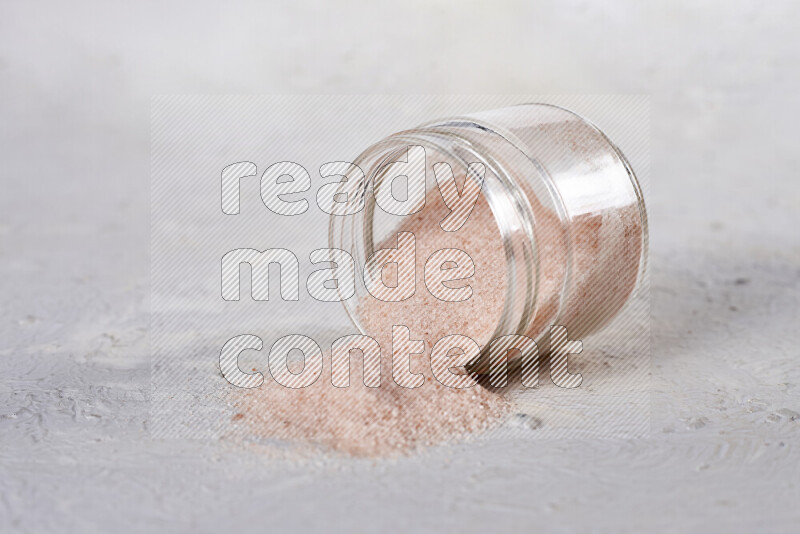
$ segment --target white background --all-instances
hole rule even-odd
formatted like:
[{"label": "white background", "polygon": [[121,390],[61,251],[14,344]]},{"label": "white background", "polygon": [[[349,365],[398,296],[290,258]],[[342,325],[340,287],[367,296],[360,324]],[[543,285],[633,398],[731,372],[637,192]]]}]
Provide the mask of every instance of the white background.
[{"label": "white background", "polygon": [[[358,2],[301,3],[227,2],[48,2],[4,0],[0,4],[0,288],[0,531],[218,530],[431,531],[462,526],[464,531],[792,531],[800,518],[800,333],[800,262],[797,116],[800,111],[800,6],[790,2],[534,2],[402,2],[377,8]],[[225,442],[151,441],[148,436],[149,356],[148,352],[149,102],[154,93],[393,93],[538,93],[651,94],[652,107],[652,193],[649,198],[653,310],[652,439],[627,441],[487,440],[396,461],[339,460],[322,457],[296,462]]]}]

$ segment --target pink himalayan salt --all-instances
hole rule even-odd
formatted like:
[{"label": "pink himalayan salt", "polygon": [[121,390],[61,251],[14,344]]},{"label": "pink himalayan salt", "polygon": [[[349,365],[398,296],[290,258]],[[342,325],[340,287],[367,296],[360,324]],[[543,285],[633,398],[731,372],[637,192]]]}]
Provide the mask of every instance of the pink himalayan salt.
[{"label": "pink himalayan salt", "polygon": [[[430,193],[424,210],[408,218],[398,231],[412,231],[416,237],[417,292],[407,301],[387,303],[370,297],[360,305],[359,314],[367,331],[381,344],[381,387],[364,387],[360,352],[351,353],[351,372],[349,388],[335,388],[331,383],[330,355],[326,353],[322,377],[310,387],[298,390],[281,387],[267,376],[264,386],[255,390],[237,390],[235,404],[253,436],[321,444],[342,452],[360,456],[382,456],[406,453],[422,446],[448,441],[496,426],[512,408],[501,390],[490,391],[467,376],[472,387],[458,390],[441,385],[433,377],[430,365],[430,349],[441,338],[456,333],[469,336],[482,347],[490,341],[502,311],[506,287],[506,259],[500,235],[484,196],[480,196],[471,217],[458,232],[444,232],[438,224],[448,212],[439,195]],[[619,311],[636,283],[641,242],[641,224],[633,207],[584,215],[574,219],[573,292],[559,321],[578,331],[588,331]],[[534,203],[540,262],[538,313],[527,335],[535,337],[556,319],[564,274],[565,252],[562,240],[555,239],[560,227],[556,215]],[[466,251],[475,262],[475,276],[468,280],[474,295],[467,301],[455,303],[438,301],[419,281],[427,257],[441,248],[455,248]],[[424,386],[413,389],[401,387],[392,380],[391,325],[406,325],[413,339],[425,339],[425,353],[411,356],[410,371],[425,374]],[[612,273],[595,271],[600,255],[619,267]],[[591,306],[603,311],[588,318],[580,314]],[[625,237],[620,241],[617,237],[621,228]]]}]

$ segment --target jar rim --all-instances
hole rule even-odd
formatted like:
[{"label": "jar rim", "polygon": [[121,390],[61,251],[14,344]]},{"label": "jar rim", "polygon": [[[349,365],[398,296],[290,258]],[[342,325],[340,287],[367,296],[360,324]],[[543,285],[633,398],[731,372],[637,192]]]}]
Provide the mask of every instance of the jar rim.
[{"label": "jar rim", "polygon": [[[465,170],[469,163],[479,161],[488,167],[481,193],[486,197],[506,252],[506,284],[503,310],[492,337],[483,341],[485,351],[491,340],[511,332],[523,333],[535,316],[540,273],[540,267],[533,228],[533,212],[525,195],[521,194],[515,177],[487,151],[471,140],[450,131],[445,131],[432,124],[394,133],[364,150],[353,162],[366,174],[362,193],[366,196],[364,209],[353,215],[331,215],[329,223],[329,247],[346,249],[353,256],[358,270],[375,249],[370,234],[375,204],[370,192],[373,176],[387,165],[398,151],[414,145],[432,148],[459,160]],[[344,299],[343,304],[350,319],[362,334],[369,335],[358,316],[356,299]],[[519,279],[525,282],[526,291],[520,291]],[[458,154],[459,150],[469,155],[469,161]],[[362,165],[372,160],[378,160],[369,165]],[[350,217],[349,232],[346,226]]]}]

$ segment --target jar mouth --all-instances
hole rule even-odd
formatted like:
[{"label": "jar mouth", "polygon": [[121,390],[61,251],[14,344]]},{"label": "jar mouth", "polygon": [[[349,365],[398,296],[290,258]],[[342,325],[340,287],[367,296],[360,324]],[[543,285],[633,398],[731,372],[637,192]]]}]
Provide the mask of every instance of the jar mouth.
[{"label": "jar mouth", "polygon": [[[532,209],[511,171],[477,140],[460,135],[453,129],[432,124],[394,134],[371,146],[359,155],[353,163],[364,172],[365,178],[361,184],[349,179],[340,186],[340,193],[348,193],[348,200],[357,199],[365,204],[363,210],[347,216],[332,215],[329,224],[329,247],[346,250],[354,258],[357,272],[362,272],[367,259],[380,245],[374,237],[373,227],[376,215],[376,203],[372,189],[378,174],[389,164],[405,153],[409,146],[422,146],[436,153],[444,154],[456,162],[463,172],[470,163],[482,163],[486,170],[480,194],[486,199],[499,233],[505,255],[506,284],[502,312],[492,335],[486,340],[476,340],[482,346],[481,359],[488,348],[490,341],[510,333],[524,333],[535,315],[540,273],[539,260],[533,228],[534,220]],[[359,299],[368,296],[363,284],[357,284],[356,297],[341,300],[348,315],[361,334],[370,335],[358,312]],[[429,160],[426,164],[427,194],[439,195],[429,169],[434,162]],[[492,131],[482,129],[481,134],[496,135]]]}]

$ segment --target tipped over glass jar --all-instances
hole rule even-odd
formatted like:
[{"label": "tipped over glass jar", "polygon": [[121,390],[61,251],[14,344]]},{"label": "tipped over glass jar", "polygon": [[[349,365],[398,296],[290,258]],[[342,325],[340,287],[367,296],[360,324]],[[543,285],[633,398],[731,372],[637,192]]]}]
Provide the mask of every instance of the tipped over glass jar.
[{"label": "tipped over glass jar", "polygon": [[[534,339],[540,352],[549,350],[551,326],[565,326],[570,339],[581,339],[604,328],[619,313],[643,279],[647,255],[647,216],[639,182],[624,155],[598,127],[571,111],[551,105],[525,104],[431,122],[387,137],[362,152],[338,190],[342,209],[330,218],[330,247],[348,251],[364,275],[365,285],[357,287],[355,297],[343,299],[347,312],[360,331],[387,346],[394,326],[404,325],[416,339],[424,339],[428,351],[442,338],[456,334],[471,337],[485,354],[491,341],[513,335]],[[486,371],[486,358],[476,358],[468,365],[477,372]]]}]

